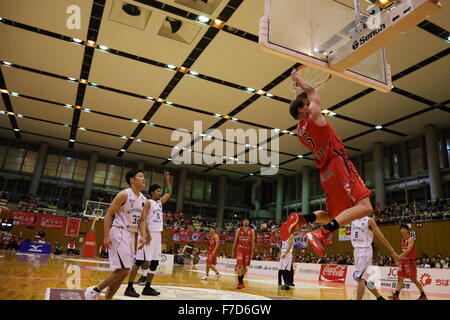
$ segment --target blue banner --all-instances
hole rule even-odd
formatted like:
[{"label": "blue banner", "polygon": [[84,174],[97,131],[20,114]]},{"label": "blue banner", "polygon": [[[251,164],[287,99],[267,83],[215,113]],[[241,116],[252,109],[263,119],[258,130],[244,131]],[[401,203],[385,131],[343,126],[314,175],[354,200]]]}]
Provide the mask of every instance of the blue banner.
[{"label": "blue banner", "polygon": [[19,252],[25,253],[42,254],[50,254],[52,244],[41,243],[23,242],[20,247]]}]

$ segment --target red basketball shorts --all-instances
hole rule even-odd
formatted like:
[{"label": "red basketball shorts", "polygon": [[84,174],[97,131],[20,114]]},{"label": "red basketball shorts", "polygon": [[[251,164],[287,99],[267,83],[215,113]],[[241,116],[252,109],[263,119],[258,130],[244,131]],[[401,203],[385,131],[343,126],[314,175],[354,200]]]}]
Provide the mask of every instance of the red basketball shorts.
[{"label": "red basketball shorts", "polygon": [[251,249],[246,250],[244,249],[238,249],[236,255],[237,261],[237,265],[249,266],[251,261],[250,259]]},{"label": "red basketball shorts", "polygon": [[331,158],[325,167],[320,172],[321,185],[326,196],[326,201],[327,209],[331,216],[336,217],[343,211],[354,206],[363,199],[372,195],[372,193],[365,185],[363,181],[358,174],[356,169],[350,161],[340,156],[336,156]]},{"label": "red basketball shorts", "polygon": [[217,254],[212,255],[212,251],[208,251],[208,256],[206,260],[206,263],[209,265],[216,265],[217,263]]},{"label": "red basketball shorts", "polygon": [[413,279],[417,278],[417,272],[416,261],[412,259],[400,259],[400,265],[398,269],[397,275],[400,277],[406,278]]}]

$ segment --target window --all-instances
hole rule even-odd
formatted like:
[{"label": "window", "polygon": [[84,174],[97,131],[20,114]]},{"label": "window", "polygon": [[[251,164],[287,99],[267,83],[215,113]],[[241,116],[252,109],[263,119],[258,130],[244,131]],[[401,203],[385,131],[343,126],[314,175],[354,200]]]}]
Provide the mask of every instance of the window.
[{"label": "window", "polygon": [[56,174],[59,162],[59,155],[53,154],[48,154],[47,157],[46,165],[44,170],[44,174],[45,176],[54,177],[56,176]]},{"label": "window", "polygon": [[31,173],[33,173],[36,164],[38,153],[34,151],[27,151],[23,165],[22,170],[22,172]]},{"label": "window", "polygon": [[393,173],[394,177],[398,179],[400,177],[399,172],[399,167],[400,155],[396,153],[394,153],[393,156]]},{"label": "window", "polygon": [[[126,180],[126,176],[127,172],[128,172],[133,169],[129,167],[124,167],[122,171],[122,174],[120,182],[120,187],[124,189],[131,187],[129,186]],[[145,174],[146,182],[146,187],[148,191],[149,182],[147,174],[148,172],[143,173]]]},{"label": "window", "polygon": [[120,186],[122,169],[122,166],[117,165],[109,164],[106,176],[105,185],[113,186],[118,187]]},{"label": "window", "polygon": [[60,164],[58,168],[57,178],[58,177],[65,179],[72,179],[75,168],[75,165],[76,159],[75,159],[71,157],[60,157]]},{"label": "window", "polygon": [[385,150],[384,153],[385,153],[384,160],[384,169],[383,167],[384,173],[384,177],[385,179],[389,179],[390,175],[390,159],[389,155],[388,150]]},{"label": "window", "polygon": [[373,160],[372,160],[364,162],[364,164],[365,180],[365,184],[368,186],[374,186],[374,169]]},{"label": "window", "polygon": [[16,148],[10,148],[7,154],[6,162],[4,168],[7,169],[16,171],[20,171],[25,156],[26,150],[21,148],[22,149]]},{"label": "window", "polygon": [[8,147],[5,145],[0,145],[0,168],[4,168],[3,167],[5,160],[7,152]]},{"label": "window", "polygon": [[188,173],[186,177],[185,192],[185,193],[184,197],[190,199],[191,197],[192,180],[191,175]]},{"label": "window", "polygon": [[105,163],[97,163],[95,172],[94,181],[95,184],[104,184],[105,182],[106,172],[107,164]]},{"label": "window", "polygon": [[414,176],[419,174],[419,173],[424,171],[423,166],[422,148],[418,147],[417,148],[411,149],[409,150],[410,154],[411,168],[411,175]]},{"label": "window", "polygon": [[202,200],[204,195],[204,189],[205,183],[204,178],[200,176],[195,179],[194,179],[192,191],[192,198],[195,199]]},{"label": "window", "polygon": [[79,181],[83,181],[86,179],[86,175],[88,166],[88,161],[86,160],[80,160],[78,159],[76,163],[75,171],[74,173],[73,180]]}]

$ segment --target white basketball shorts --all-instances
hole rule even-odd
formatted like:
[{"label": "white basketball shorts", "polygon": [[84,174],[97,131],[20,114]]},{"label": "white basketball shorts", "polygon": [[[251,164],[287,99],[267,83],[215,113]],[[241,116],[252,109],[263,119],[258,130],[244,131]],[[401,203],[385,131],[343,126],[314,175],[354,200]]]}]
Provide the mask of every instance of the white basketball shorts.
[{"label": "white basketball shorts", "polygon": [[110,232],[111,246],[108,251],[109,257],[109,261],[110,269],[116,270],[118,269],[131,268],[133,262],[135,238],[135,233],[130,232],[125,229],[120,228],[112,226]]},{"label": "white basketball shorts", "polygon": [[283,258],[284,257],[280,256],[280,261],[279,270],[291,270],[293,257],[292,254],[293,253],[289,253]]},{"label": "white basketball shorts", "polygon": [[158,260],[159,262],[161,255],[161,232],[150,232],[151,238],[151,239],[150,243],[145,245],[143,249],[137,250],[135,260],[146,261]]},{"label": "white basketball shorts", "polygon": [[353,277],[357,282],[360,279],[368,280],[368,274],[369,268],[372,264],[373,252],[372,247],[369,247],[365,248],[355,248],[354,251],[354,257],[355,271]]}]

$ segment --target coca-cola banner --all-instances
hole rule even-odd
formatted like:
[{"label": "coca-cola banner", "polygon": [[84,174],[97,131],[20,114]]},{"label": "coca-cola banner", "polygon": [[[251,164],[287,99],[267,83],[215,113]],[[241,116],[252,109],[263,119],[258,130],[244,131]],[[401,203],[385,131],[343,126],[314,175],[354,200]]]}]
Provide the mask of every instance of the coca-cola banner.
[{"label": "coca-cola banner", "polygon": [[347,265],[321,265],[321,268],[319,277],[319,281],[328,282],[345,283],[347,272]]},{"label": "coca-cola banner", "polygon": [[64,229],[66,225],[67,218],[65,217],[49,215],[41,214],[40,217],[40,226],[47,228],[54,229]]},{"label": "coca-cola banner", "polygon": [[15,225],[36,226],[38,222],[38,213],[30,212],[18,211],[18,210],[12,212],[14,222],[14,226]]}]

